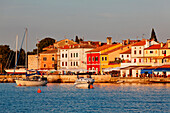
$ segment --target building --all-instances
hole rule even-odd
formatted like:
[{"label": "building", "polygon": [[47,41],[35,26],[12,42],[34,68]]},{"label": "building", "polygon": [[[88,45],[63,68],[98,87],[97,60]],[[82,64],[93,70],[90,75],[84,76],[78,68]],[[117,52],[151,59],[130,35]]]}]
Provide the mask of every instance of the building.
[{"label": "building", "polygon": [[43,51],[45,52],[40,53],[40,60],[39,58],[40,62],[40,69],[42,70],[46,70],[57,69],[58,70],[60,66],[59,59],[59,54],[58,49],[54,49],[54,50]]},{"label": "building", "polygon": [[77,70],[86,69],[87,61],[86,51],[88,51],[95,48],[95,46],[87,44],[73,44],[75,45],[70,45],[64,46],[60,48],[60,66],[61,68],[59,69],[75,70]]},{"label": "building", "polygon": [[135,63],[139,65],[142,65],[140,64],[144,62],[144,49],[150,47],[151,45],[158,44],[158,43],[153,40],[149,40],[143,39],[142,40],[132,45],[131,50],[131,63]]},{"label": "building", "polygon": [[28,55],[28,70],[35,69],[35,70],[40,68],[40,61],[37,60],[39,60],[37,56],[38,55]]}]

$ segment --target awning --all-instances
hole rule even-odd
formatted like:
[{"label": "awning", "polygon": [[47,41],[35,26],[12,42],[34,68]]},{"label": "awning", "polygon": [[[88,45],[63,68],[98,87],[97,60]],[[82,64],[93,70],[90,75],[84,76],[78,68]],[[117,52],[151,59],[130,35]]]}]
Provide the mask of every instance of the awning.
[{"label": "awning", "polygon": [[141,72],[141,74],[145,73],[152,74],[154,70],[155,69],[142,69]]},{"label": "awning", "polygon": [[170,68],[158,68],[153,71],[160,72],[165,72],[170,71]]}]

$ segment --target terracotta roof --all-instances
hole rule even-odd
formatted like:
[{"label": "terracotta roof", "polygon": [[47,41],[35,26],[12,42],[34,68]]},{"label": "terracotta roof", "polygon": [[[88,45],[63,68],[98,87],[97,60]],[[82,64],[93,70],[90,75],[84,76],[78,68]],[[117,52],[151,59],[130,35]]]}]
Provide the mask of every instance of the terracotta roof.
[{"label": "terracotta roof", "polygon": [[170,48],[168,48],[168,43],[164,44],[164,45],[161,49],[170,49]]},{"label": "terracotta roof", "polygon": [[110,50],[101,54],[102,55],[106,55],[113,52],[118,50],[122,48],[123,47],[117,47],[117,48]]},{"label": "terracotta roof", "polygon": [[131,46],[144,46],[146,44],[146,40],[141,40],[141,41],[134,44]]},{"label": "terracotta roof", "polygon": [[99,47],[95,49],[93,49],[89,51],[86,52],[99,52],[113,46],[117,45],[118,44],[114,44],[112,45],[106,45]]},{"label": "terracotta roof", "polygon": [[120,53],[121,54],[131,54],[131,49],[128,50]]},{"label": "terracotta roof", "polygon": [[[150,49],[160,49],[161,48],[161,44],[155,44],[147,48],[145,48],[145,50]],[[164,43],[163,46],[165,45]]]},{"label": "terracotta roof", "polygon": [[170,58],[170,55],[166,56],[163,58]]},{"label": "terracotta roof", "polygon": [[39,54],[46,54],[53,53],[57,53],[58,50],[56,49],[52,49],[54,50],[48,50],[41,53]]},{"label": "terracotta roof", "polygon": [[170,68],[170,65],[163,65],[158,68]]}]

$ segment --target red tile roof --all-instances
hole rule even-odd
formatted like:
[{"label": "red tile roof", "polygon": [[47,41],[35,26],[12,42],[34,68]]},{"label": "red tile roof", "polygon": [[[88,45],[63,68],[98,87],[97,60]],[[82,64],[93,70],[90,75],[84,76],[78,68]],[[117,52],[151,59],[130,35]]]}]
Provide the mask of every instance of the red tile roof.
[{"label": "red tile roof", "polygon": [[120,53],[121,54],[131,54],[131,49],[128,50]]},{"label": "red tile roof", "polygon": [[117,48],[110,50],[101,54],[102,55],[106,55],[113,52],[118,50],[122,48],[123,47],[117,47]]},{"label": "red tile roof", "polygon": [[58,50],[56,49],[52,49],[54,50],[48,50],[41,53],[39,54],[46,54],[53,53],[57,53]]},{"label": "red tile roof", "polygon": [[141,41],[134,44],[131,46],[144,46],[146,44],[146,40],[141,40]]},{"label": "red tile roof", "polygon": [[99,47],[95,49],[93,49],[89,51],[86,52],[99,52],[113,46],[117,45],[118,44],[114,44],[112,45],[106,45]]},{"label": "red tile roof", "polygon": [[[155,44],[147,48],[145,48],[145,50],[150,49],[160,49],[161,48],[161,44]],[[163,46],[165,45],[164,43]]]}]

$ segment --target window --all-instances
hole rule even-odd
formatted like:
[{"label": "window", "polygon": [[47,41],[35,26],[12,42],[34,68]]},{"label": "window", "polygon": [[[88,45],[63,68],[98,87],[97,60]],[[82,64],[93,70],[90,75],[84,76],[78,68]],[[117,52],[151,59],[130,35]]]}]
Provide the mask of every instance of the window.
[{"label": "window", "polygon": [[123,54],[122,57],[123,59]]},{"label": "window", "polygon": [[95,61],[98,61],[98,57],[95,57]]},{"label": "window", "polygon": [[148,52],[149,51],[146,51],[146,55]]},{"label": "window", "polygon": [[155,54],[157,54],[157,51],[155,51]]},{"label": "window", "polygon": [[139,50],[139,54],[141,54],[141,50]]},{"label": "window", "polygon": [[62,58],[64,58],[64,54],[62,54]]},{"label": "window", "polygon": [[72,57],[72,52],[71,54],[71,59]]},{"label": "window", "polygon": [[75,54],[74,52],[74,56],[75,58]]},{"label": "window", "polygon": [[53,56],[52,59],[53,62],[55,60]]},{"label": "window", "polygon": [[78,66],[78,62],[76,62],[76,66]]},{"label": "window", "polygon": [[139,59],[139,63],[141,63],[141,59]]},{"label": "window", "polygon": [[92,61],[94,61],[94,57],[92,57]]},{"label": "window", "polygon": [[105,57],[105,61],[107,61],[107,57]]},{"label": "window", "polygon": [[134,54],[136,54],[136,50],[135,49]]},{"label": "window", "polygon": [[67,66],[67,62],[65,62],[65,66]]},{"label": "window", "polygon": [[150,54],[154,53],[152,52],[154,51],[150,51]]},{"label": "window", "polygon": [[67,58],[67,54],[65,54],[65,58]]},{"label": "window", "polygon": [[136,49],[136,48],[137,47],[133,48]]},{"label": "window", "polygon": [[76,57],[78,57],[78,53],[76,53]]},{"label": "window", "polygon": [[75,63],[74,61],[74,65],[75,67]]},{"label": "window", "polygon": [[152,60],[150,57],[150,64]]},{"label": "window", "polygon": [[62,62],[62,66],[64,66],[64,62]]},{"label": "window", "polygon": [[136,59],[134,59],[134,63],[136,63]]},{"label": "window", "polygon": [[91,61],[91,57],[89,57],[89,63]]},{"label": "window", "polygon": [[71,65],[72,67],[72,63],[71,61]]},{"label": "window", "polygon": [[102,61],[104,61],[104,57],[102,57]]},{"label": "window", "polygon": [[46,64],[44,64],[44,67],[46,67]]},{"label": "window", "polygon": [[146,59],[146,64],[147,62],[147,57]]},{"label": "window", "polygon": [[94,66],[93,68],[92,66],[92,70],[95,70]]},{"label": "window", "polygon": [[163,49],[162,54],[166,54],[166,50],[164,50]]},{"label": "window", "polygon": [[52,67],[54,67],[54,64],[52,64]]},{"label": "window", "polygon": [[46,61],[48,59],[45,57],[43,57],[43,61]]},{"label": "window", "polygon": [[130,55],[127,55],[127,59],[129,56]]}]

